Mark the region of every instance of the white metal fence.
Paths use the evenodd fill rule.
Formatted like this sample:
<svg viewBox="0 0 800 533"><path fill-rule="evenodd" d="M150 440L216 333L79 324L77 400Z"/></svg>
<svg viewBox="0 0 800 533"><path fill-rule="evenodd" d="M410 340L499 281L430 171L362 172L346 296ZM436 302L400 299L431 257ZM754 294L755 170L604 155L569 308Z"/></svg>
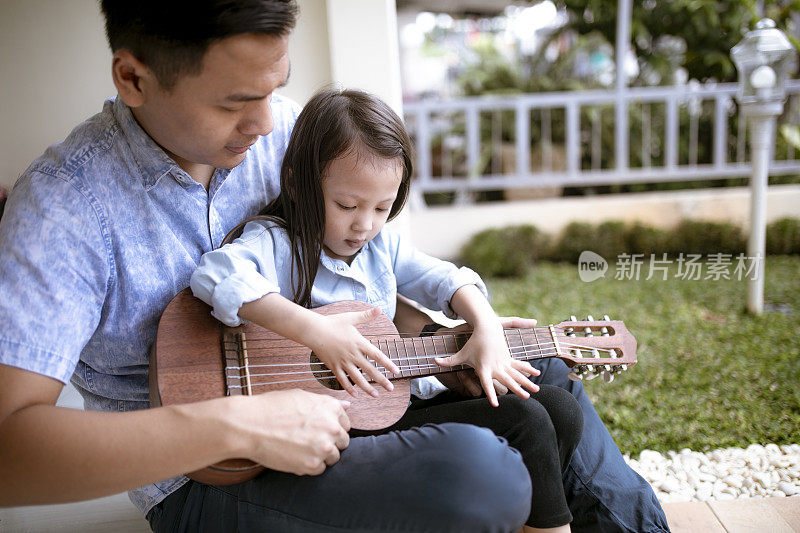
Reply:
<svg viewBox="0 0 800 533"><path fill-rule="evenodd" d="M735 100L737 84L694 85L687 86L627 88L623 91L584 91L528 94L508 97L478 97L410 103L404 106L405 118L417 150L415 187L422 193L455 191L461 194L479 191L525 188L604 185L748 177L750 170L745 123ZM770 175L800 174L798 152L777 133L778 142L770 167ZM780 123L800 124L800 80L788 83L785 111Z"/></svg>

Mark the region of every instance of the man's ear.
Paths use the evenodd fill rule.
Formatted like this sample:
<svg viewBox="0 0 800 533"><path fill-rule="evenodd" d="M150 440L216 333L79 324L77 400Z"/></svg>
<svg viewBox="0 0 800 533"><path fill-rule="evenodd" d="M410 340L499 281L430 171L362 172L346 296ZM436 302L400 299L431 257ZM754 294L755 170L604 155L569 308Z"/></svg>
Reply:
<svg viewBox="0 0 800 533"><path fill-rule="evenodd" d="M141 106L147 99L148 91L159 84L152 71L129 51L124 49L115 51L112 60L112 78L120 96L125 104L132 108Z"/></svg>

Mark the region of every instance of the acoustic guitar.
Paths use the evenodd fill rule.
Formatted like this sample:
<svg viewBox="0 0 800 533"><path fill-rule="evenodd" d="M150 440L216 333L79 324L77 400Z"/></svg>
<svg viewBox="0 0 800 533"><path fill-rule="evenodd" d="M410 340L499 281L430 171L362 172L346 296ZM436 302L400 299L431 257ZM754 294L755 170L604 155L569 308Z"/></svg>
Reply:
<svg viewBox="0 0 800 533"><path fill-rule="evenodd" d="M460 370L466 366L443 368L433 361L434 357L451 355L459 350L469 338L469 331L425 337L401 337L391 320L384 313L371 322L357 326L360 333L388 356L402 370L398 377L382 367L378 367L393 383L394 391L381 390L379 399L361 393L357 399L342 389L331 373L309 348L253 324L232 328L226 327L210 315L210 307L186 290L178 294L169 304L162 315L150 359L150 398L153 407L195 402L230 395L247 395L297 388L349 401L348 414L353 428L368 430L382 429L396 422L408 408L410 394L409 379ZM604 376L607 380L636 363L636 342L621 321L596 320L576 321L568 321L544 327L506 329L505 334L511 356L526 361L557 357L571 367L571 378ZM244 458L224 461L187 475L197 481L220 485L242 482L259 474L265 468ZM313 310L326 315L370 309L367 303L351 301L327 305Z"/></svg>

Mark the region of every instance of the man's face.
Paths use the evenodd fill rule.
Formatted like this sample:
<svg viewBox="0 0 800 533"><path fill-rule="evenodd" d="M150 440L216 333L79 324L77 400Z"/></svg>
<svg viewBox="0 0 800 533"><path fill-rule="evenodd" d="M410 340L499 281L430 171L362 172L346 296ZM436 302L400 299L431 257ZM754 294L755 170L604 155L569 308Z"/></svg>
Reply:
<svg viewBox="0 0 800 533"><path fill-rule="evenodd" d="M242 162L249 147L261 136L272 132L273 124L270 103L272 91L286 83L289 72L288 36L277 36L242 34L222 40L211 45L203 59L200 75L185 75L179 78L170 92L151 82L144 88L145 98L144 104L133 109L135 117L152 138L193 178L209 177L215 168L231 168Z"/></svg>

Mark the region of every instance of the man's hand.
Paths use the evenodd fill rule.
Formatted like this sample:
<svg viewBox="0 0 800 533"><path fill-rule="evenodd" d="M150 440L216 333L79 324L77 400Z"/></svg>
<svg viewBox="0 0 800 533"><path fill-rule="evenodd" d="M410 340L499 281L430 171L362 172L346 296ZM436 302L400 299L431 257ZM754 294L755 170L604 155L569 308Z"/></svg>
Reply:
<svg viewBox="0 0 800 533"><path fill-rule="evenodd" d="M444 386L453 391L464 396L480 397L483 393L480 382L472 368L463 370L441 374L435 376ZM537 323L536 319L531 319L516 317L501 317L500 320L504 328L533 328ZM462 324L453 328L443 328L438 330L434 335L446 335L455 332L469 331L473 328L467 324ZM496 380L492 380L497 395L504 395L508 392L508 388ZM541 373L535 369L534 375L538 376Z"/></svg>
<svg viewBox="0 0 800 533"><path fill-rule="evenodd" d="M317 475L339 460L341 451L349 445L350 422L345 410L350 404L331 397L295 389L234 398L232 421L235 426L231 435L246 437L240 441L244 444L242 456L271 469L301 475Z"/></svg>

